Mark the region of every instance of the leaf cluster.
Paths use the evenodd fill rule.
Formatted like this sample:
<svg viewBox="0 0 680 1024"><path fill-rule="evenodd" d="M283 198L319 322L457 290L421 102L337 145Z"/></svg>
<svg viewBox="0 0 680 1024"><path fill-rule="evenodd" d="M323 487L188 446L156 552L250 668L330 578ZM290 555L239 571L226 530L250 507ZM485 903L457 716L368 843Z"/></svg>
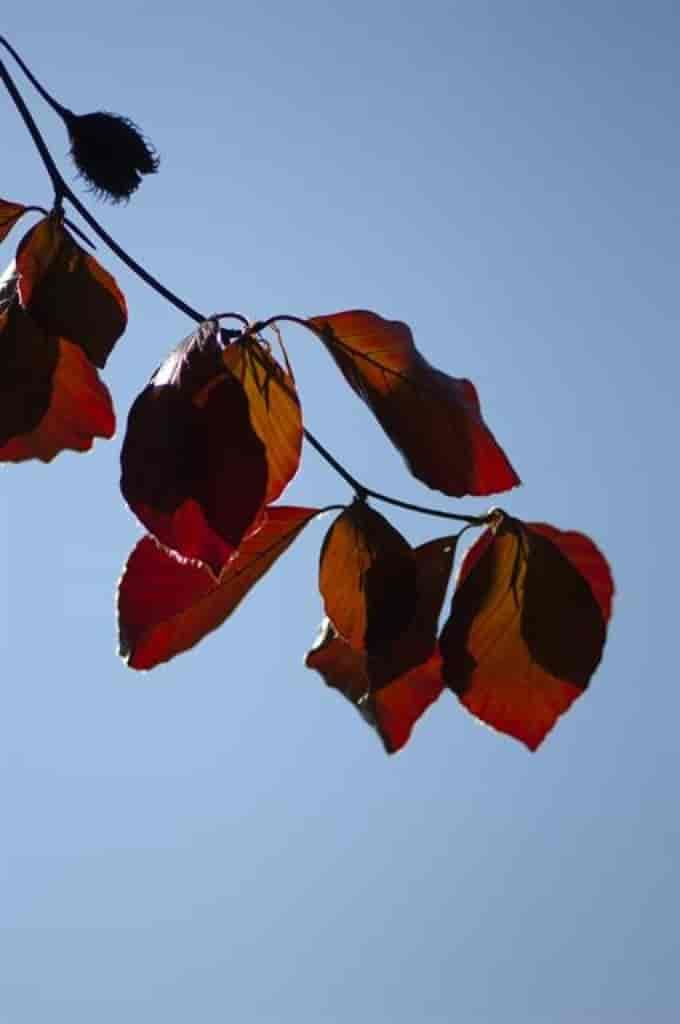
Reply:
<svg viewBox="0 0 680 1024"><path fill-rule="evenodd" d="M474 384L432 366L416 346L410 327L364 309L303 318L285 315L251 323L235 313L239 330L221 327L223 316L196 317L198 326L171 351L132 404L121 452L121 494L146 532L129 556L118 586L119 651L131 668L148 670L189 650L226 620L311 521L332 510L336 513L321 544L318 582L326 618L305 662L359 711L391 754L405 745L418 718L448 688L476 718L536 749L559 718L585 690L601 659L615 589L606 559L588 537L538 522L522 522L495 508L484 518L428 509L382 495L357 481L308 430L286 349L281 362L274 354L265 331L291 322L308 331L330 356L342 380L367 407L415 479L450 498L508 492L521 480L486 422ZM18 243L15 256L0 281L0 461L52 460L63 450L90 450L95 439L114 436L114 405L99 372L127 326L126 300L112 276L76 240L63 213L64 197L83 210L43 151L12 87L10 91L44 159L56 192L52 212L0 199L0 242L30 211L44 214ZM127 197L159 165L154 152L127 119L101 114L75 116L48 98L67 125L80 170L97 189L118 199ZM298 470L305 437L351 486L354 495L345 506L301 508L277 503ZM414 547L371 503L377 500L466 523L465 529ZM460 534L476 526L484 530L462 559L448 611L445 606ZM128 257L126 262L167 298L167 290ZM85 220L108 239L89 213Z"/></svg>

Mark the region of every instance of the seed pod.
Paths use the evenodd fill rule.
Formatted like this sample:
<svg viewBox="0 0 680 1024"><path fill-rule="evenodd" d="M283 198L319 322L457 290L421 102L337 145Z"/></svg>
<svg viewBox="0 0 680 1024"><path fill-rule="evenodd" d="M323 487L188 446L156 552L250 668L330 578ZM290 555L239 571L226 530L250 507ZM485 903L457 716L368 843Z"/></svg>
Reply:
<svg viewBox="0 0 680 1024"><path fill-rule="evenodd" d="M159 165L159 158L153 146L145 140L138 128L130 119L110 113L102 112L78 115L66 110L64 117L71 143L71 154L81 177L89 183L93 191L101 198L107 198L115 203L128 199L141 183L141 176L157 172Z"/></svg>

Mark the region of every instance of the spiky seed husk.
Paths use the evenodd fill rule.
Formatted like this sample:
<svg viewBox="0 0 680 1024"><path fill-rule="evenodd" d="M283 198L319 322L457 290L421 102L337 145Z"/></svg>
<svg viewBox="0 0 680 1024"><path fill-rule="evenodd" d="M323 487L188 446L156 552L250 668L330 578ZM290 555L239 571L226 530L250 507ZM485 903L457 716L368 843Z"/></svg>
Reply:
<svg viewBox="0 0 680 1024"><path fill-rule="evenodd" d="M128 199L141 183L141 176L157 172L159 165L159 158L153 146L147 142L135 124L127 118L107 112L99 112L76 116L69 111L65 119L71 143L71 154L81 176L99 197L109 199L115 203Z"/></svg>

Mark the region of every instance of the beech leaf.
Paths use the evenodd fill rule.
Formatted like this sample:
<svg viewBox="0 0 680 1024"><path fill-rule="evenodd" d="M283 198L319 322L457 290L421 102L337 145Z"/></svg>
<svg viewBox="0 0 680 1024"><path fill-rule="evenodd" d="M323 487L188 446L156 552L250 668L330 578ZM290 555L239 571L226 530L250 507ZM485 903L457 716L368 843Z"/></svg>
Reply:
<svg viewBox="0 0 680 1024"><path fill-rule="evenodd" d="M263 445L267 466L267 480L265 500L268 505L279 498L286 486L297 471L300 463L303 434L302 414L294 383L290 375L281 367L262 343L255 339L250 339L246 342L236 341L223 350L223 364L241 384L248 399L250 420L253 428Z"/></svg>
<svg viewBox="0 0 680 1024"><path fill-rule="evenodd" d="M381 515L364 502L357 500L340 514L331 526L324 540L320 557L319 586L327 615L340 635L350 646L373 655L388 651L401 631L407 628L413 618L417 599L416 566L412 548L399 532Z"/></svg>
<svg viewBox="0 0 680 1024"><path fill-rule="evenodd" d="M213 320L204 322L169 355L131 407L121 455L121 489L125 499L143 524L158 540L186 558L200 559L217 575L261 516L268 492L267 449L252 425L248 395L242 381L232 374L223 361L224 346L219 325Z"/></svg>
<svg viewBox="0 0 680 1024"><path fill-rule="evenodd" d="M55 217L50 215L31 228L19 244L16 256L19 300L24 308L46 332L63 337L80 346L94 365L103 368L113 347L127 326L127 306L123 295L112 276L89 254L84 251Z"/></svg>
<svg viewBox="0 0 680 1024"><path fill-rule="evenodd" d="M432 367L416 348L409 326L397 321L389 321L369 311L356 310L311 318L309 323L317 333L353 390L369 407L389 437L402 454L412 474L430 487L452 496L483 495L505 491L519 484L519 478L483 419L475 387L469 380L454 378Z"/></svg>
<svg viewBox="0 0 680 1024"><path fill-rule="evenodd" d="M320 512L316 509L279 506L268 509L261 528L244 539L236 556L217 579L200 563L184 560L147 535L135 547L126 565L118 590L119 652L133 669L149 669L189 649L228 618L255 584L292 543L309 521Z"/></svg>
<svg viewBox="0 0 680 1024"><path fill-rule="evenodd" d="M348 699L377 731L388 753L394 753L406 743L416 721L442 692L441 661L436 645L438 619L451 571L456 543L456 537L447 537L427 543L414 551L417 570L417 603L415 613L409 625L403 632L395 634L391 649L382 656L373 656L352 647L339 636L329 620L324 623L321 634L314 648L307 655L305 664L320 673L328 686L336 689Z"/></svg>
<svg viewBox="0 0 680 1024"><path fill-rule="evenodd" d="M440 637L444 679L470 712L494 728L515 737L535 751L560 716L582 694L601 659L614 588L607 561L590 539L579 533L564 532L542 523L522 523L502 513L495 528L487 530L467 553L461 568L449 618Z"/></svg>
<svg viewBox="0 0 680 1024"><path fill-rule="evenodd" d="M86 451L91 448L95 436L111 438L115 430L115 418L108 390L81 349L68 340L48 335L16 304L11 303L0 310L0 461L17 462L33 458L48 462L64 449Z"/></svg>

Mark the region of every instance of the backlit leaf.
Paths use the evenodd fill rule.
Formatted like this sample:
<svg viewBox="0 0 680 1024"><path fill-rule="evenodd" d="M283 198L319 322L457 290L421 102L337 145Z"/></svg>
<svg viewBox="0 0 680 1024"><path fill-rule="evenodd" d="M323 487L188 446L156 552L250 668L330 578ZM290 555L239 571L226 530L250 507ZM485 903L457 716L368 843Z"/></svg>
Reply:
<svg viewBox="0 0 680 1024"><path fill-rule="evenodd" d="M414 725L423 714L439 697L444 687L441 671L441 657L436 650L427 661L404 674L385 687L368 695L361 703L359 709L365 719L376 728L388 753L395 753L403 747L409 739Z"/></svg>
<svg viewBox="0 0 680 1024"><path fill-rule="evenodd" d="M216 321L206 321L177 347L153 375L150 383L135 401L131 409L121 455L122 470L121 489L126 500L139 519L156 538L185 557L202 560L217 575L258 520L266 502L269 485L268 451L252 425L248 395L244 384L228 370L223 359L223 338Z"/></svg>
<svg viewBox="0 0 680 1024"><path fill-rule="evenodd" d="M324 540L320 558L319 585L327 615L337 631L350 646L376 655L390 649L395 636L408 627L414 615L417 597L416 566L413 551L401 534L382 516L364 502L356 501L333 522Z"/></svg>
<svg viewBox="0 0 680 1024"><path fill-rule="evenodd" d="M252 427L264 446L267 466L266 504L272 503L278 498L299 467L303 436L302 415L293 380L271 355L265 346L254 339L247 342L235 341L224 350L223 357L224 365L241 384L247 396Z"/></svg>
<svg viewBox="0 0 680 1024"><path fill-rule="evenodd" d="M109 392L80 348L66 339L49 336L15 303L0 313L0 460L16 462L34 458L49 462L62 450L88 451L95 436L111 438L115 429L115 419Z"/></svg>
<svg viewBox="0 0 680 1024"><path fill-rule="evenodd" d="M388 753L395 753L408 741L414 724L423 713L440 695L444 687L441 675L441 660L437 650L423 663L407 671L377 691L371 689L368 675L366 654L351 647L337 634L329 620L326 620L317 643L307 654L305 662L306 666L319 672L328 686L338 690L355 706L365 720L377 731Z"/></svg>
<svg viewBox="0 0 680 1024"><path fill-rule="evenodd" d="M329 620L325 621L320 638L306 657L306 666L318 671L328 685L342 693L377 731L389 753L395 752L407 742L414 723L442 692L441 661L436 645L438 619L452 567L456 537L446 537L424 545L414 551L417 570L417 603L414 616L406 630L394 634L392 647L382 656L371 656L352 647L338 635Z"/></svg>
<svg viewBox="0 0 680 1024"><path fill-rule="evenodd" d="M505 491L519 484L519 478L482 417L476 390L470 380L453 378L431 366L416 348L409 327L402 322L385 320L373 312L357 310L312 318L309 323L316 331L354 391L370 408L391 440L403 455L411 472L428 486L453 496L482 495Z"/></svg>
<svg viewBox="0 0 680 1024"><path fill-rule="evenodd" d="M591 540L579 533L564 532L540 523L524 524L503 515L496 530L487 530L468 552L462 566L450 614L440 639L444 679L473 714L493 727L516 738L535 750L560 716L585 689L601 658L614 588L607 562Z"/></svg>
<svg viewBox="0 0 680 1024"><path fill-rule="evenodd" d="M411 669L425 663L435 651L440 613L451 574L457 541L457 536L447 536L426 543L414 549L413 553L416 567L416 602L414 615L406 627L393 633L390 642L379 655L369 656L367 668L372 691L375 691Z"/></svg>
<svg viewBox="0 0 680 1024"><path fill-rule="evenodd" d="M19 277L19 298L22 305L42 328L51 334L66 338L80 346L94 365L103 368L115 343L124 331L127 324L127 309L125 299L114 279L94 258L79 247L68 232L54 216L42 220L25 235L17 248L16 267Z"/></svg>
<svg viewBox="0 0 680 1024"><path fill-rule="evenodd" d="M0 242L2 242L22 215L27 211L27 207L20 204L10 202L0 199Z"/></svg>
<svg viewBox="0 0 680 1024"><path fill-rule="evenodd" d="M120 653L132 668L149 669L192 647L229 617L254 585L269 569L319 510L281 506L268 509L262 527L244 540L236 556L217 580L202 564L185 561L162 547L150 536L143 537L132 552L119 585L118 602Z"/></svg>

